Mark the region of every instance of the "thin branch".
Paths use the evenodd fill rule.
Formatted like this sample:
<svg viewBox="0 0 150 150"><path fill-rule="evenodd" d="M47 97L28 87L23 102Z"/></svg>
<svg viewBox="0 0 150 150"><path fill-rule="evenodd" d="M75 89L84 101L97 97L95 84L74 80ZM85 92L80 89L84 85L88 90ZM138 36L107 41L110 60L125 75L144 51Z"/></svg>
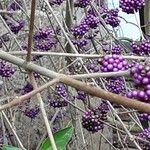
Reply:
<svg viewBox="0 0 150 150"><path fill-rule="evenodd" d="M102 73L101 72L99 73L92 73L84 74L72 75L71 77L75 79L84 79L91 78L106 77L111 77L109 76L113 77L124 76L128 76L130 73L130 71L128 70L124 71L112 72L108 72L104 73L106 72Z"/></svg>
<svg viewBox="0 0 150 150"><path fill-rule="evenodd" d="M37 148L36 146L36 150L40 150L39 149L42 143L46 137L47 136L47 132L46 131L38 143ZM50 122L50 127L52 125L60 111L60 109L57 109Z"/></svg>
<svg viewBox="0 0 150 150"><path fill-rule="evenodd" d="M97 58L101 58L105 56L106 55L96 54L79 54L69 53L65 53L49 52L31 52L31 54L37 56L35 55L40 56L54 56L69 57L74 57L89 58L94 58L92 59ZM132 59L137 60L145 60L150 58L146 56L136 56L132 55L134 56L130 55L132 56L125 55L121 55L124 59L128 59L131 60L129 59L134 60ZM25 51L11 51L13 52L8 52L9 54L19 56L25 55L28 53ZM111 56L113 55L109 55L107 56Z"/></svg>
<svg viewBox="0 0 150 150"><path fill-rule="evenodd" d="M51 143L52 147L53 150L57 150L56 144L52 133L51 127L50 127L46 112L45 108L44 107L44 102L43 101L40 93L37 93L36 95L40 105L40 107L42 114L45 124L49 138ZM38 87L34 76L31 72L31 74L29 74L29 76L31 83L33 86L33 87L35 90L39 88Z"/></svg>
<svg viewBox="0 0 150 150"><path fill-rule="evenodd" d="M33 62L27 63L22 59L11 55L1 50L0 51L0 58L12 63L18 66L19 67L25 68L24 69L29 71L33 71L40 74L41 75L51 78L55 78L60 76L60 74L45 68L32 63ZM125 75L125 76L129 74L129 71L118 71L120 72L116 72L102 73L92 73L76 75L72 75L73 78L80 79L85 78L89 78L93 77L94 78L101 77L105 77L120 76Z"/></svg>
<svg viewBox="0 0 150 150"><path fill-rule="evenodd" d="M28 44L27 53L28 51L26 61L29 62L31 61L31 55L32 57L31 53L32 49L32 44L33 40L32 42L33 34L34 26L35 14L36 0L32 0L31 7L30 23L29 33L28 42Z"/></svg>

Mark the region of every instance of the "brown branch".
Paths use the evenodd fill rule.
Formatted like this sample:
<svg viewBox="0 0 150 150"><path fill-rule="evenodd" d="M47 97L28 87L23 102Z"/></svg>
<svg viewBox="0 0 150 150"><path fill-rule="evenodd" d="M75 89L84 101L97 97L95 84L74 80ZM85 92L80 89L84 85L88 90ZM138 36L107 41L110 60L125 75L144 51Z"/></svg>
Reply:
<svg viewBox="0 0 150 150"><path fill-rule="evenodd" d="M91 95L94 96L102 98L111 102L119 105L123 105L124 107L131 108L135 109L142 112L150 113L150 105L142 102L140 102L137 100L130 99L126 97L115 94L112 93L104 90L103 89L92 86L87 85L87 84L80 81L74 79L67 76L60 76L59 78L61 82L65 84L80 90L84 90L82 91L86 92Z"/></svg>
<svg viewBox="0 0 150 150"><path fill-rule="evenodd" d="M35 13L36 1L37 0L32 0L31 7L30 23L29 31L28 42L28 44L27 53L28 51L26 61L29 62L31 61L31 58L32 44L33 33L34 27Z"/></svg>
<svg viewBox="0 0 150 150"><path fill-rule="evenodd" d="M64 75L60 75L59 78L52 81L31 92L12 101L7 104L3 105L0 107L0 111L1 111L8 108L12 107L21 103L27 99L41 91L47 87L55 83L60 81L61 82L65 84L80 90L82 90L93 96L99 97L109 101L116 104L121 105L128 108L132 108L142 112L150 113L150 105L142 102L140 102L137 100L130 99L126 97L115 94L112 93L96 87L88 85L87 84Z"/></svg>

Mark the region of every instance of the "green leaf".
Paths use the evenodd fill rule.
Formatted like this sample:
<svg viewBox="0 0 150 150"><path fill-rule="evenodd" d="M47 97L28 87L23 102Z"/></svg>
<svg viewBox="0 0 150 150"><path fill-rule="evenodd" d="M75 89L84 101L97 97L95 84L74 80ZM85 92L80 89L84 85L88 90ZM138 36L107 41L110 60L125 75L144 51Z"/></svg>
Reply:
<svg viewBox="0 0 150 150"><path fill-rule="evenodd" d="M2 148L2 150L22 150L19 148L7 145L4 145Z"/></svg>
<svg viewBox="0 0 150 150"><path fill-rule="evenodd" d="M64 150L69 141L73 134L73 127L69 127L64 129L57 131L59 132L54 133L54 136L53 134L55 141L56 145L58 150ZM51 144L49 138L46 138L43 142L40 148L40 150L52 150Z"/></svg>

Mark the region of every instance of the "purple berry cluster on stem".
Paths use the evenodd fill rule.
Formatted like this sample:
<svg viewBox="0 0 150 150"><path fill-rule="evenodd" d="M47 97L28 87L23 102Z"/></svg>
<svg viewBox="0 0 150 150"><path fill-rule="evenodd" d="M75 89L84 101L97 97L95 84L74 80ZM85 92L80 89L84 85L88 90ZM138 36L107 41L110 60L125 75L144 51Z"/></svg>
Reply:
<svg viewBox="0 0 150 150"><path fill-rule="evenodd" d="M20 30L24 27L25 23L25 21L21 20L17 21L11 22L6 21L6 22L10 29L14 34L18 34Z"/></svg>
<svg viewBox="0 0 150 150"><path fill-rule="evenodd" d="M115 54L120 55L122 51L122 47L119 45L113 45L112 50L112 54Z"/></svg>
<svg viewBox="0 0 150 150"><path fill-rule="evenodd" d="M113 54L120 55L121 54L123 50L121 46L118 44L113 44L112 49L111 48L109 45L103 45L103 51L107 54Z"/></svg>
<svg viewBox="0 0 150 150"><path fill-rule="evenodd" d="M61 5L64 1L65 0L49 0L50 5Z"/></svg>
<svg viewBox="0 0 150 150"><path fill-rule="evenodd" d="M100 58L98 61L101 66L100 67L101 71L104 72L112 72L123 71L127 69L128 69L128 63L123 57L119 55L114 54L111 56L107 56L109 55L104 56L102 60Z"/></svg>
<svg viewBox="0 0 150 150"><path fill-rule="evenodd" d="M48 101L48 105L54 107L55 108L66 107L68 104L68 102L64 100L69 98L67 97L69 96L67 91L65 87L62 83L58 83L55 87L56 97L54 98L50 98Z"/></svg>
<svg viewBox="0 0 150 150"><path fill-rule="evenodd" d="M86 15L83 21L85 22L85 25L86 23L89 27L89 28L93 29L97 28L99 23L99 19L95 16L91 14L87 14L89 15Z"/></svg>
<svg viewBox="0 0 150 150"><path fill-rule="evenodd" d="M95 16L91 14L87 14L83 19L79 25L72 28L72 32L75 37L80 37L80 38L84 36L90 29L96 29L98 27L99 21L98 17Z"/></svg>
<svg viewBox="0 0 150 150"><path fill-rule="evenodd" d="M36 106L25 106L25 109L22 111L24 115L32 119L35 119L39 113L40 111L40 109L38 105L34 105Z"/></svg>
<svg viewBox="0 0 150 150"><path fill-rule="evenodd" d="M32 91L33 89L33 87L31 83L27 82L23 88L21 90L21 95L27 94L28 93Z"/></svg>
<svg viewBox="0 0 150 150"><path fill-rule="evenodd" d="M81 24L77 26L75 26L72 30L73 36L77 37L81 37L80 38L84 36L89 30L89 26L84 22L83 24L81 21Z"/></svg>
<svg viewBox="0 0 150 150"><path fill-rule="evenodd" d="M103 129L104 127L104 123L102 123L102 121L106 121L107 119L108 105L104 102L103 102L96 108L89 109L84 112L82 116L82 122L83 128L84 128L93 133L98 132L98 131Z"/></svg>
<svg viewBox="0 0 150 150"><path fill-rule="evenodd" d="M50 99L48 102L50 107L59 108L65 107L69 104L63 99L59 98L60 99L55 100L57 99L52 99L54 100Z"/></svg>
<svg viewBox="0 0 150 150"><path fill-rule="evenodd" d="M77 39L73 41L73 44L77 46L79 48L81 48L87 45L88 43L88 41L86 39L82 38L81 39Z"/></svg>
<svg viewBox="0 0 150 150"><path fill-rule="evenodd" d="M140 85L141 87L141 85L145 86L150 84L150 64L145 64L147 63L143 64L137 64L133 67L131 69L131 73L130 71L131 76L133 79L134 83Z"/></svg>
<svg viewBox="0 0 150 150"><path fill-rule="evenodd" d="M126 14L131 14L135 12L133 11L137 11L141 9L145 4L144 0L119 0L119 7L123 10L121 11L128 13Z"/></svg>
<svg viewBox="0 0 150 150"><path fill-rule="evenodd" d="M97 113L96 115L96 111L91 109L88 109L87 111L83 113L82 118L82 122L83 128L84 128L93 133L97 132L102 129L104 128L102 127L104 127L102 122L98 119L100 119L100 117Z"/></svg>
<svg viewBox="0 0 150 150"><path fill-rule="evenodd" d="M79 100L85 101L87 97L87 95L84 91L78 90L77 89L77 93L76 98Z"/></svg>
<svg viewBox="0 0 150 150"><path fill-rule="evenodd" d="M10 65L4 61L0 61L0 76L4 77L9 78L15 73L16 69L15 69Z"/></svg>
<svg viewBox="0 0 150 150"><path fill-rule="evenodd" d="M98 64L94 63L91 63L87 65L87 69L91 72L99 72L100 70L100 66Z"/></svg>
<svg viewBox="0 0 150 150"><path fill-rule="evenodd" d="M58 95L64 97L68 97L68 93L65 86L61 83L58 83L55 88L55 90L57 94Z"/></svg>
<svg viewBox="0 0 150 150"><path fill-rule="evenodd" d="M82 20L79 25L74 26L71 30L72 33L74 37L74 40L72 40L74 44L75 45L79 48L83 48L84 47L88 44L88 40L91 39L96 36L98 32L94 30L98 27L99 23L99 21L98 17L97 17L93 14L92 13L88 13Z"/></svg>
<svg viewBox="0 0 150 150"><path fill-rule="evenodd" d="M150 128L148 128L144 129L141 133L139 133L138 137L144 140L150 141ZM140 146L141 146L143 150L150 150L150 144L143 141L139 140Z"/></svg>
<svg viewBox="0 0 150 150"><path fill-rule="evenodd" d="M90 5L91 0L76 0L74 4L75 8L76 7L84 8Z"/></svg>
<svg viewBox="0 0 150 150"><path fill-rule="evenodd" d="M130 91L127 93L127 97L134 99L136 99L143 102L150 104L150 64L148 63L144 63L146 64L137 64L131 68L131 69L130 73L136 88L137 88L137 89ZM141 121L148 120L150 119L150 115L147 113L139 113L139 115L138 115Z"/></svg>
<svg viewBox="0 0 150 150"><path fill-rule="evenodd" d="M46 51L50 50L53 46L55 46L57 42L56 43L56 39L55 39L53 30L49 29L51 28L44 27L46 28L41 28L37 31L35 33L33 38L34 48L38 49L40 51Z"/></svg>
<svg viewBox="0 0 150 150"><path fill-rule="evenodd" d="M106 8L104 15L104 19L106 23L107 24L108 24L114 28L118 26L119 26L120 22L120 20L118 16L119 10L120 9L113 9L107 10Z"/></svg>
<svg viewBox="0 0 150 150"><path fill-rule="evenodd" d="M98 113L100 116L101 120L105 121L106 119L107 121L107 117L108 109L109 111L108 105L106 101L102 101L98 107L97 110L98 108Z"/></svg>
<svg viewBox="0 0 150 150"><path fill-rule="evenodd" d="M132 51L134 53L141 56L146 55L150 52L150 39L145 39L147 40L139 41L135 41L131 43Z"/></svg>
<svg viewBox="0 0 150 150"><path fill-rule="evenodd" d="M102 112L106 112L107 113L109 109L108 110L108 106L107 102L102 100L102 101L98 107L98 109Z"/></svg>
<svg viewBox="0 0 150 150"><path fill-rule="evenodd" d="M106 87L108 91L116 94L123 94L124 96L125 90L125 83L123 79L124 78L119 77L121 78L117 77L119 78L115 78L109 79L107 83L106 82Z"/></svg>

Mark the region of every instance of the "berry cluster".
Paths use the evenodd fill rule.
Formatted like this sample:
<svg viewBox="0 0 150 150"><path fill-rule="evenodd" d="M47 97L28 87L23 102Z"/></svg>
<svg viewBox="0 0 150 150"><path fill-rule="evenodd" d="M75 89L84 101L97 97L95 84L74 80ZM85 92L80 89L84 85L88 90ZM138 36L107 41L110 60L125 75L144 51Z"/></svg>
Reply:
<svg viewBox="0 0 150 150"><path fill-rule="evenodd" d="M110 81L106 83L106 87L108 91L116 94L123 94L125 91L125 83L123 79L124 78L119 77L121 78L113 78L109 80Z"/></svg>
<svg viewBox="0 0 150 150"><path fill-rule="evenodd" d="M98 109L101 120L105 121L106 119L107 121L107 115L109 108L108 107L108 103L107 105L106 101L102 101L98 107Z"/></svg>
<svg viewBox="0 0 150 150"><path fill-rule="evenodd" d="M88 63L87 69L91 72L99 72L100 68L99 68L98 64L94 63L90 63L89 65Z"/></svg>
<svg viewBox="0 0 150 150"><path fill-rule="evenodd" d="M39 113L40 111L40 109L38 105L32 106L31 108L31 104L30 106L26 106L24 110L22 111L24 115L32 119L35 119Z"/></svg>
<svg viewBox="0 0 150 150"><path fill-rule="evenodd" d="M19 31L24 27L25 23L23 20L19 20L21 21L7 22L6 20L6 22L10 29L14 34L18 34Z"/></svg>
<svg viewBox="0 0 150 150"><path fill-rule="evenodd" d="M62 4L64 0L49 0L50 5L61 5Z"/></svg>
<svg viewBox="0 0 150 150"><path fill-rule="evenodd" d="M99 23L99 19L95 16L93 14L89 14L87 15L86 15L83 21L84 23L85 21L85 24L89 26L89 28L93 29L97 28L97 27Z"/></svg>
<svg viewBox="0 0 150 150"><path fill-rule="evenodd" d="M67 101L66 101L62 98L68 98L68 93L64 85L60 83L58 83L55 87L56 97L52 99L51 97L48 101L48 105L53 107L55 108L59 107L58 108L67 106L68 105Z"/></svg>
<svg viewBox="0 0 150 150"><path fill-rule="evenodd" d="M150 128L148 128L144 129L140 134L139 132L139 136L138 134L139 138L149 141L150 141ZM149 150L150 148L150 144L143 141L139 140L139 142L143 150Z"/></svg>
<svg viewBox="0 0 150 150"><path fill-rule="evenodd" d="M141 55L141 56L145 54L147 55L150 51L150 39L146 39L148 40L144 40L140 42L139 41L137 42L132 42L131 46L132 48L133 53L138 54L136 55Z"/></svg>
<svg viewBox="0 0 150 150"><path fill-rule="evenodd" d="M132 59L128 65L130 69L131 68L137 65L139 63L137 61L133 60Z"/></svg>
<svg viewBox="0 0 150 150"><path fill-rule="evenodd" d="M91 14L87 14L83 19L80 24L81 25L75 26L72 30L72 32L75 37L82 37L91 29L96 29L99 23L99 21L97 17Z"/></svg>
<svg viewBox="0 0 150 150"><path fill-rule="evenodd" d="M50 99L48 103L49 103L49 106L56 108L66 107L68 104L64 99L60 99L60 98L57 100L52 100Z"/></svg>
<svg viewBox="0 0 150 150"><path fill-rule="evenodd" d="M28 93L32 91L33 89L32 83L31 85L28 81L27 83L21 90L21 95L27 94Z"/></svg>
<svg viewBox="0 0 150 150"><path fill-rule="evenodd" d="M144 0L119 0L119 7L122 8L122 11L128 13L126 14L134 13L134 11L137 11L142 8L145 4Z"/></svg>
<svg viewBox="0 0 150 150"><path fill-rule="evenodd" d="M94 30L98 27L99 21L98 17L97 17L93 14L92 13L88 13L82 20L79 25L73 27L71 30L74 37L73 44L74 42L74 46L75 44L79 49L84 47L88 44L88 40L91 39L96 36L98 32Z"/></svg>
<svg viewBox="0 0 150 150"><path fill-rule="evenodd" d="M141 85L145 86L149 84L150 84L150 64L145 64L147 63L143 64L137 64L133 67L131 69L131 73L130 71L131 76L133 79L134 83L141 86Z"/></svg>
<svg viewBox="0 0 150 150"><path fill-rule="evenodd" d="M55 90L58 96L67 97L68 97L68 94L66 89L64 85L60 83L58 83L55 88Z"/></svg>
<svg viewBox="0 0 150 150"><path fill-rule="evenodd" d="M112 50L111 47L105 44L104 46L103 44L103 51L107 54L113 54L120 55L122 51L122 47L120 45L116 44L115 43L112 47Z"/></svg>
<svg viewBox="0 0 150 150"><path fill-rule="evenodd" d="M132 52L139 55L144 55L144 52L141 48L140 42L132 42L131 46L132 48Z"/></svg>
<svg viewBox="0 0 150 150"><path fill-rule="evenodd" d="M141 101L145 102L149 102L149 100L150 96L148 94L150 94L150 93L147 94L147 92L146 92L142 90L134 90L132 91L131 91L127 93L127 97L140 100ZM149 92L149 90L147 91Z"/></svg>
<svg viewBox="0 0 150 150"><path fill-rule="evenodd" d="M89 31L89 27L86 23L85 25L85 21L84 24L82 21L81 24L77 26L75 26L72 30L73 35L76 37L82 37Z"/></svg>
<svg viewBox="0 0 150 150"><path fill-rule="evenodd" d="M82 118L82 123L83 127L89 131L91 131L93 133L97 132L102 129L103 129L104 125L101 121L102 119L103 121L107 120L107 118L108 106L106 102L102 101L102 102L97 108L89 109L85 112L83 113Z"/></svg>
<svg viewBox="0 0 150 150"><path fill-rule="evenodd" d="M15 72L16 71L12 66L7 63L3 61L0 61L0 76L8 78L12 76Z"/></svg>
<svg viewBox="0 0 150 150"><path fill-rule="evenodd" d="M83 91L79 90L78 89L76 98L79 100L85 101L87 97L87 94Z"/></svg>
<svg viewBox="0 0 150 150"><path fill-rule="evenodd" d="M21 0L16 0L16 2L13 2L14 1L8 3L7 8L8 11L14 10L13 11L20 10L20 6L22 7L22 1ZM20 4L18 5L18 4ZM19 5L21 5L19 6ZM16 2L17 2L17 3Z"/></svg>
<svg viewBox="0 0 150 150"><path fill-rule="evenodd" d="M49 28L40 28L39 30L35 32L33 40L34 45L34 49L35 48L41 51L47 51L51 49L52 47L56 45L56 42L57 44L55 37L54 39L54 34L52 30Z"/></svg>
<svg viewBox="0 0 150 150"><path fill-rule="evenodd" d="M85 8L86 7L89 5L90 5L91 0L77 0L74 4L75 7Z"/></svg>
<svg viewBox="0 0 150 150"><path fill-rule="evenodd" d="M119 9L109 9L111 10L106 10L104 14L106 15L104 15L104 19L106 23L107 24L108 24L114 28L118 26L119 26L120 22L119 17L118 19L118 15Z"/></svg>
<svg viewBox="0 0 150 150"><path fill-rule="evenodd" d="M138 116L141 122L142 121L150 121L150 114L146 113L139 113Z"/></svg>
<svg viewBox="0 0 150 150"><path fill-rule="evenodd" d="M150 78L149 80L150 74L150 64L146 64L147 63L143 64L137 64L133 67L131 69L130 73L134 83L135 83L135 85L137 89L129 92L127 93L127 97L139 100L140 101L144 102L149 104L150 102ZM139 115L138 115L141 121L145 120L149 120L150 119L150 115L146 113L139 113Z"/></svg>
<svg viewBox="0 0 150 150"><path fill-rule="evenodd" d="M112 54L115 54L120 55L122 51L122 47L119 45L114 45L112 48Z"/></svg>
<svg viewBox="0 0 150 150"><path fill-rule="evenodd" d="M88 43L89 42L85 39L83 38L75 40L73 42L74 46L75 45L79 48L81 48L87 45Z"/></svg>
<svg viewBox="0 0 150 150"><path fill-rule="evenodd" d="M98 61L100 64L101 65L100 68L102 72L110 72L123 71L127 69L128 68L128 64L126 60L121 56L119 55L114 54L111 56L107 56L109 55L104 56L102 60L100 58Z"/></svg>
<svg viewBox="0 0 150 150"><path fill-rule="evenodd" d="M96 110L90 109L87 110L87 111L83 113L82 118L82 122L83 128L87 129L87 130L92 132L93 133L97 132L102 129L103 129L103 124L100 120L100 116L96 113Z"/></svg>

